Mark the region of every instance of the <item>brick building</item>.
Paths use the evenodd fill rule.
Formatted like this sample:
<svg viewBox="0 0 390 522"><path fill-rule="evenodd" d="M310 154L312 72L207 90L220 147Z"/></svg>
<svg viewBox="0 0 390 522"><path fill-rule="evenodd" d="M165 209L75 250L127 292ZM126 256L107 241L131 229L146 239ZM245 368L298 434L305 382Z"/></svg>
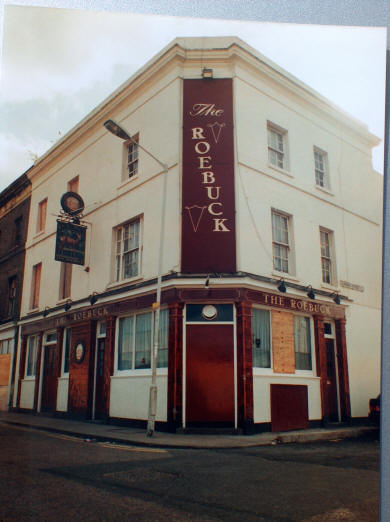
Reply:
<svg viewBox="0 0 390 522"><path fill-rule="evenodd" d="M381 176L371 168L371 150L379 141L365 127L237 38L179 38L173 41L48 151L29 170L32 189L18 363L18 388L13 405L15 409L142 424L147 420L156 309L160 310L157 368L157 421L160 428L179 429L208 425L227 426L244 430L285 430L366 417L368 398L378 393L380 352ZM81 195L85 208L77 219L86 227L85 260L81 265L55 261L56 215L60 215L60 198L68 191ZM123 127L122 140L108 132L103 124L111 118ZM161 274L161 306L155 304Z"/></svg>
<svg viewBox="0 0 390 522"><path fill-rule="evenodd" d="M17 322L20 316L20 308L24 270L25 252L25 246L29 213L31 188L26 173L16 180L0 194L0 410L8 409L10 394L9 384L13 384L13 374L14 348L18 333Z"/></svg>

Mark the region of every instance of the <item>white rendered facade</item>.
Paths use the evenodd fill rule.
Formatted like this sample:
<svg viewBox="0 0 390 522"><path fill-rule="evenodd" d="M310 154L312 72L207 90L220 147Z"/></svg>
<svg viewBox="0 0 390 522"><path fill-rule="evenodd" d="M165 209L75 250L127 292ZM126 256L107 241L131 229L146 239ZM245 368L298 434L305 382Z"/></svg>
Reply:
<svg viewBox="0 0 390 522"><path fill-rule="evenodd" d="M32 184L30 219L26 255L21 325L26 349L30 335L41 335L35 376L27 376L20 361L28 355L19 353L20 397L14 396L14 407L41 410L46 334L57 331L58 357L64 358L61 328L76 326L83 320L106 320L104 305L117 306L112 323L113 355L108 411L109 418L145 420L151 369L130 369L126 373L117 369L118 318L130 314L129 310L120 311L120 303L156 292L164 170L147 154L139 149L137 172L130 177L126 174L126 145L106 131L102 123L112 117L158 159L168 165L165 238L162 264L163 290L204 289L205 274L181 277L182 154L183 80L202 78L202 63L213 70L213 78L231 78L233 87L234 180L236 227L236 272L228 278L210 274L210 287L217 289L241 289L272 292L282 277L288 286L286 296L307 302L307 287L312 287L323 305L333 303L332 294L341 294L346 321L345 329L348 363L351 417L361 418L367 415L368 399L379 392L381 293L382 177L371 168L371 149L379 142L363 125L342 112L316 93L236 38L178 38L90 114L34 164L28 175ZM61 263L54 260L56 221L60 208L60 199L75 176L79 178L78 192L86 203L82 218L87 226L85 266L72 265L70 297L60 299L59 294ZM272 368L253 368L253 423L263 425L271 422L270 383L307 386L309 421L322 419L321 385L315 361L314 326L311 322L313 350L311 371L279 372ZM139 265L136 275L117 281L115 247L117 229L135 220L139 222L140 240L137 244ZM57 360L59 369L55 411L70 412L69 396L75 404L88 402L88 415L94 417L94 400L75 398L62 362ZM275 269L272 214L281 215L288 229L288 244L280 251L288 253L288 272ZM158 397L157 421L169 422L170 381L167 367L157 369ZM329 242L330 282L323 282L320 231L325 231ZM42 264L38 306L32 309L33 267ZM85 385L95 398L96 373L95 336L91 342L90 361L95 369L93 382ZM45 228L37 233L39 204L48 198ZM237 369L235 365L235 428L239 407ZM90 309L89 296L99 294L95 317ZM72 320L65 319L64 306L70 298L73 302L68 314L75 314ZM280 168L269 151L271 138L278 153ZM321 159L320 178L316 177L316 157ZM136 309L138 313L151 313L150 305ZM300 307L298 315L310 309ZM182 340L185 358L186 336ZM185 405L186 393L183 389L182 398Z"/></svg>

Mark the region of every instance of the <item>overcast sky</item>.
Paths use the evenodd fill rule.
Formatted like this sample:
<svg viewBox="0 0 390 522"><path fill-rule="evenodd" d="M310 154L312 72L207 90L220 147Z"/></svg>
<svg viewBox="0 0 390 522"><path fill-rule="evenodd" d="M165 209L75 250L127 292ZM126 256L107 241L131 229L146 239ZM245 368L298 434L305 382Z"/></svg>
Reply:
<svg viewBox="0 0 390 522"><path fill-rule="evenodd" d="M141 66L177 36L203 36L232 35L239 37L356 118L368 125L369 130L383 140L384 118L386 30L382 28L301 25L202 19L33 7L6 6L4 15L2 59L0 138L0 191L32 165L34 156L42 154ZM374 151L373 167L383 173L383 144Z"/></svg>

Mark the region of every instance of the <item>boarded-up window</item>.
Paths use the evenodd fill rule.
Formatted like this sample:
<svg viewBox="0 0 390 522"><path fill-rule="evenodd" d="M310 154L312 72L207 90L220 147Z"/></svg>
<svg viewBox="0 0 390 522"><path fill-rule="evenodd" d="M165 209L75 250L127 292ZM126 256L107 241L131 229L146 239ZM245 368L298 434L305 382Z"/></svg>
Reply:
<svg viewBox="0 0 390 522"><path fill-rule="evenodd" d="M30 309L34 309L39 307L39 295L40 291L41 273L42 265L43 264L39 263L38 264L33 266L32 283L31 292L31 296Z"/></svg>
<svg viewBox="0 0 390 522"><path fill-rule="evenodd" d="M275 373L295 373L294 342L294 331L293 314L288 312L273 310L271 314L272 320L272 340L273 362L273 369Z"/></svg>
<svg viewBox="0 0 390 522"><path fill-rule="evenodd" d="M62 299L69 298L71 295L71 291L72 269L72 263L61 263L60 284L59 294L59 298Z"/></svg>
<svg viewBox="0 0 390 522"><path fill-rule="evenodd" d="M43 231L45 228L46 223L47 207L47 198L46 198L40 202L38 206L38 211L37 228L37 232Z"/></svg>

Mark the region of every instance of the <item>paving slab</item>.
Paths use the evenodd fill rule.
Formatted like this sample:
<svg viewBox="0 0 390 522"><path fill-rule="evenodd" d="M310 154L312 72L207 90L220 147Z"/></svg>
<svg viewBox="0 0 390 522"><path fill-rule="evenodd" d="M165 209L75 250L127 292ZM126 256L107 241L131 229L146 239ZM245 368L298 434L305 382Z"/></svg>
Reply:
<svg viewBox="0 0 390 522"><path fill-rule="evenodd" d="M348 426L300 430L285 432L268 432L251 435L169 433L156 431L152 437L148 437L144 429L119 426L45 416L10 412L0 412L0 423L21 426L33 429L58 433L83 438L87 441L103 441L113 443L141 446L168 448L214 449L221 448L241 448L288 443L306 443L320 441L373 436L378 436L378 428L374 426Z"/></svg>

